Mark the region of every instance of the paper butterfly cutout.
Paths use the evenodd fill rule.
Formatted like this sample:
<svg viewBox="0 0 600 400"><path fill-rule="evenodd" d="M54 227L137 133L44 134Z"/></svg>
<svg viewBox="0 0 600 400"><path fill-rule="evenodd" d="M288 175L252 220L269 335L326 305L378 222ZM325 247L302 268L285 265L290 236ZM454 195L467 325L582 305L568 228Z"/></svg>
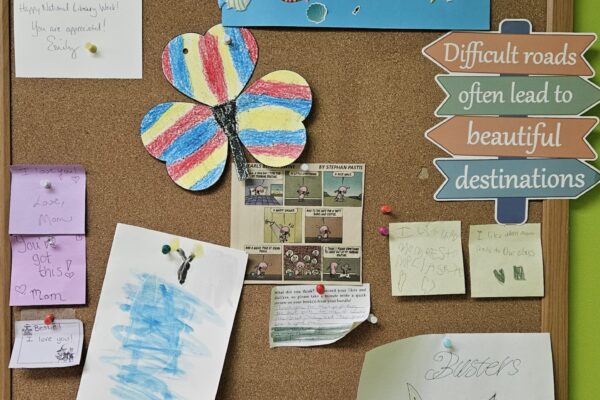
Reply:
<svg viewBox="0 0 600 400"><path fill-rule="evenodd" d="M162 55L162 68L167 79L177 90L200 103L169 102L156 105L144 116L140 127L142 142L151 155L166 163L168 174L180 186L191 191L198 191L208 188L218 181L224 170L227 158L229 144L240 180L245 180L249 174L243 147L258 161L270 167L281 167L291 164L301 155L306 143L306 132L303 122L312 107L312 97L309 85L301 76L293 72L282 70L270 73L252 84L242 93L253 73L258 56L257 44L252 34L245 28L225 28L220 24L210 29L204 36L194 33L187 33L177 36L168 43Z"/></svg>

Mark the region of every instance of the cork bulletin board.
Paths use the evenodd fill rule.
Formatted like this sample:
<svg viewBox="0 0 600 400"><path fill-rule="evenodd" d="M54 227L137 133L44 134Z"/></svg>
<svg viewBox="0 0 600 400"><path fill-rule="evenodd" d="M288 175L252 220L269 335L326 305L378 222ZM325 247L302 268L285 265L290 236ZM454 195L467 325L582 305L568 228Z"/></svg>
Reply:
<svg viewBox="0 0 600 400"><path fill-rule="evenodd" d="M365 352L379 345L410 336L429 333L460 332L552 332L557 399L567 400L567 347L568 201L531 202L529 222L542 222L546 281L544 299L504 299L474 300L468 295L419 298L396 298L391 296L388 242L377 233L377 227L388 222L411 221L462 220L464 254L468 265L467 240L469 225L494 223L493 202L437 203L432 196L443 180L431 161L445 154L424 138L424 132L440 121L433 114L445 96L433 79L441 70L423 57L420 50L444 32L277 29L251 29L259 44L259 59L254 79L277 69L295 70L310 83L315 102L307 123L308 145L299 162L366 163L366 173L363 233L364 281L371 283L372 309L379 319L378 325L363 324L340 342L326 347L268 349L270 286L246 286L243 291L217 398L226 399L354 399ZM75 308L75 316L83 321L88 345L116 223L126 223L229 246L231 166L223 179L208 192L196 194L182 190L168 178L164 165L148 155L139 138L139 121L151 106L163 101L184 99L163 77L159 56L170 38L184 32L203 33L221 20L216 0L145 1L143 7L144 65L143 80L15 79L11 31L12 1L2 0L1 85L2 100L1 193L4 200L1 209L0 400L22 400L49 396L60 399L75 399L82 367L46 370L7 370L14 320L21 319L22 308L8 306L10 259L8 228L9 164L32 163L82 164L87 172L87 305ZM492 30L505 18L528 18L536 31L569 31L572 27L572 0L492 0ZM391 203L395 211L391 218L382 216L377 208L380 203ZM424 167L429 171L428 179L418 179Z"/></svg>

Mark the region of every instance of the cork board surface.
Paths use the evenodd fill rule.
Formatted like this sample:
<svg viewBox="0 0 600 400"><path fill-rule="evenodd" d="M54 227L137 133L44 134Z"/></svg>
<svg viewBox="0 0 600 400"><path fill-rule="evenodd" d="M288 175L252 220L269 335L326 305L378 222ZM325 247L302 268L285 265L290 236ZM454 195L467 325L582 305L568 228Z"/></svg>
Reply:
<svg viewBox="0 0 600 400"><path fill-rule="evenodd" d="M366 163L363 245L364 253L364 281L371 283L373 312L379 317L379 325L363 324L340 342L321 348L268 349L269 286L245 286L221 380L219 399L353 399L356 393L364 352L381 344L418 334L452 332L532 332L541 330L540 299L473 300L468 296L438 296L426 298L393 298L391 291L387 241L376 232L379 225L399 221L461 220L468 279L468 227L472 224L494 223L493 202L437 203L431 197L443 180L431 161L446 154L425 139L422 133L440 121L432 115L445 96L433 79L441 70L421 55L421 48L438 38L442 32L398 32L315 30L252 29L259 44L259 60L253 80L277 69L292 69L306 78L314 92L314 108L307 122L309 142L300 162ZM76 308L75 315L83 321L88 344L115 227L118 221L225 245L229 244L231 167L214 189L199 195L184 191L171 181L163 164L146 153L138 134L140 118L156 103L171 100L186 100L163 78L159 55L170 38L185 31L203 33L221 20L216 0L182 0L172 2L144 1L144 80L62 80L12 79L12 163L80 163L87 169L87 253L88 288L87 306ZM23 400L46 396L67 400L75 398L82 367L46 370L14 370L12 399ZM492 0L492 26L495 31L503 18L530 18L535 31L544 31L546 22L546 0ZM529 222L541 221L541 203L531 203ZM378 210L379 203L391 203L396 213L391 217L382 216ZM428 180L417 178L423 167L429 170ZM21 308L15 307L14 319L21 319Z"/></svg>

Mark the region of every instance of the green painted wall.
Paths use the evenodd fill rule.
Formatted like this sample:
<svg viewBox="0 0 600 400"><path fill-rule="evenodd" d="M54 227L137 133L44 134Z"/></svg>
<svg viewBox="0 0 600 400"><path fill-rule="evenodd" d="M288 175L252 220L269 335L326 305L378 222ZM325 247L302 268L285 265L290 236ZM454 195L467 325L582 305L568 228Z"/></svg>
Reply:
<svg viewBox="0 0 600 400"><path fill-rule="evenodd" d="M571 202L571 223L570 306L569 317L570 321L570 399L579 400L592 400L600 398L600 337L600 187L596 188L580 199ZM575 0L575 30L579 32L594 32L600 36L600 8L597 0ZM597 42L587 54L587 58L594 66L597 72L594 81L600 85L600 43ZM600 129L597 128L588 138L600 154ZM589 114L600 116L600 106ZM594 165L600 169L600 161L595 161Z"/></svg>

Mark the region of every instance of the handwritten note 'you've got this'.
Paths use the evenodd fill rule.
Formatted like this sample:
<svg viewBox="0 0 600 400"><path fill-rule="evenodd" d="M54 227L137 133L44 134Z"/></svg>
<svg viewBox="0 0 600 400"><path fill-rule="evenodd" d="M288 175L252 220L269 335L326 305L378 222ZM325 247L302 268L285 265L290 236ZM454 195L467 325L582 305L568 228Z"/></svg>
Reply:
<svg viewBox="0 0 600 400"><path fill-rule="evenodd" d="M85 198L86 176L82 166L75 165L16 165L11 167L12 178L11 185L9 234L36 235L55 235L72 234L81 235L85 233ZM47 187L43 187L43 183L47 183Z"/></svg>
<svg viewBox="0 0 600 400"><path fill-rule="evenodd" d="M461 221L438 221L430 222L396 223L390 224L390 255L392 282L392 296L412 296L454 294L465 294L464 270L461 240Z"/></svg>
<svg viewBox="0 0 600 400"><path fill-rule="evenodd" d="M14 1L14 24L16 77L76 78L121 78L138 79L142 77L142 0L51 0L47 1L31 0ZM85 46L88 42L96 46L96 53L90 53Z"/></svg>

